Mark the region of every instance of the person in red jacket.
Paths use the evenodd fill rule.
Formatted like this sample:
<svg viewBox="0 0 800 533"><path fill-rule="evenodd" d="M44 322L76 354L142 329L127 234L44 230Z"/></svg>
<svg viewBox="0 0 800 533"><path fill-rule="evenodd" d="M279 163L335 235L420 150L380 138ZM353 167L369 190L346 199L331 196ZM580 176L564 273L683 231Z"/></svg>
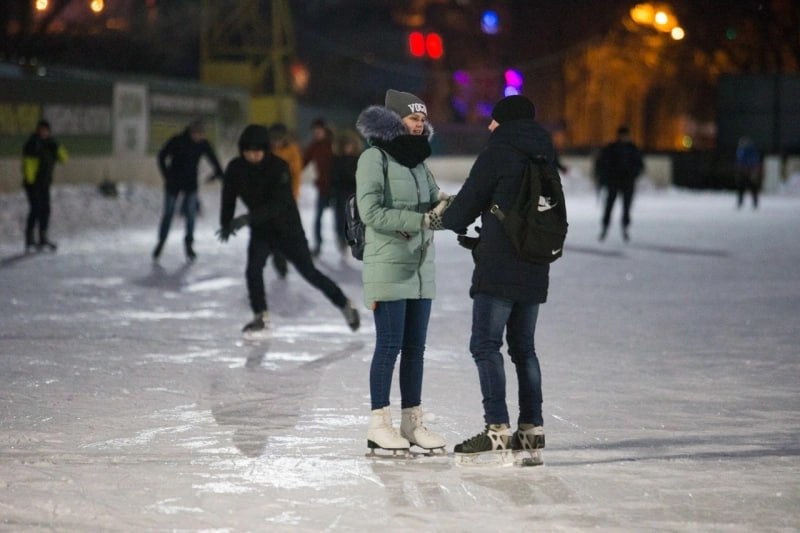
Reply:
<svg viewBox="0 0 800 533"><path fill-rule="evenodd" d="M311 125L312 140L303 153L303 168L313 162L316 168L316 178L314 182L318 192L315 212L314 231L314 245L312 249L312 255L316 257L320 254L322 243L322 217L326 208L331 207L331 200L330 179L333 160L333 133L323 118L316 118Z"/></svg>

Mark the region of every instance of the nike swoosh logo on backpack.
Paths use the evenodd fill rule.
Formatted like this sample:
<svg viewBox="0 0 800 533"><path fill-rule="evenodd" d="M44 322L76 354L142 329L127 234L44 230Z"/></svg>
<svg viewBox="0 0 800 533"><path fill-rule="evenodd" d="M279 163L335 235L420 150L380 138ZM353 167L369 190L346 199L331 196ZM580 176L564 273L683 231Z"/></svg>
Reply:
<svg viewBox="0 0 800 533"><path fill-rule="evenodd" d="M559 253L562 249L560 247L559 249L553 250L551 251L552 255L555 255Z"/></svg>
<svg viewBox="0 0 800 533"><path fill-rule="evenodd" d="M551 209L557 205L557 203L553 204L550 203L550 199L540 196L537 208L538 212L543 212Z"/></svg>

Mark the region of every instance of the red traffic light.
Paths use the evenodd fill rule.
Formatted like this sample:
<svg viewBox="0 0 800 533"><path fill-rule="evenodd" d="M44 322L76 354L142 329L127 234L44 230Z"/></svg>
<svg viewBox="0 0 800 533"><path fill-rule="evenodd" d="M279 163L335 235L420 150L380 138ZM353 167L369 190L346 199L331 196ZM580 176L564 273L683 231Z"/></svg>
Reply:
<svg viewBox="0 0 800 533"><path fill-rule="evenodd" d="M425 35L421 32L416 31L410 33L408 37L408 42L409 50L412 56L417 57L425 57Z"/></svg>
<svg viewBox="0 0 800 533"><path fill-rule="evenodd" d="M443 42L441 36L437 33L429 33L426 37L425 43L428 56L433 59L440 59L443 55L444 51L443 46Z"/></svg>
<svg viewBox="0 0 800 533"><path fill-rule="evenodd" d="M444 53L443 41L440 35L434 32L426 34L417 30L408 34L408 45L409 53L414 57L422 58L423 57L428 57L432 59L440 59Z"/></svg>

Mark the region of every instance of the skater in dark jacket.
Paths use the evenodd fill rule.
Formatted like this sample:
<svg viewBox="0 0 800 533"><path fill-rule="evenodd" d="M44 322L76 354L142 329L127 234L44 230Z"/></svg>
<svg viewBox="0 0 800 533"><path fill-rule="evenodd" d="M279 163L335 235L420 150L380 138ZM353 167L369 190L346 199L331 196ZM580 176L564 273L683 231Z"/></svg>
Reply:
<svg viewBox="0 0 800 533"><path fill-rule="evenodd" d="M179 194L183 194L183 201L181 211L186 220L184 246L187 259L192 262L196 257L193 247L193 232L198 203L198 165L201 158L205 156L214 168L215 175L221 176L223 171L211 145L206 138L205 126L202 121L196 119L182 133L171 138L158 153L158 165L164 179L165 191L165 200L163 214L159 227L158 242L152 254L154 259L158 259L167 238Z"/></svg>
<svg viewBox="0 0 800 533"><path fill-rule="evenodd" d="M49 122L42 120L37 125L36 131L30 136L23 148L23 184L30 207L26 223L25 236L25 251L30 252L36 250L55 250L57 245L48 239L48 230L50 214L50 188L52 183L54 166L58 162L64 162L68 159L67 150L51 136L51 128ZM38 241L35 240L35 231L38 224Z"/></svg>
<svg viewBox="0 0 800 533"><path fill-rule="evenodd" d="M331 168L331 193L334 201L338 246L343 257L347 257L347 240L345 230L345 215L347 199L356 192L356 173L359 156L362 150L361 143L355 133L343 132L338 138L336 144L337 149L334 155Z"/></svg>
<svg viewBox="0 0 800 533"><path fill-rule="evenodd" d="M635 192L635 182L644 169L642 154L632 141L630 131L625 125L618 129L616 141L607 145L601 150L596 163L596 173L600 182L606 185L606 198L599 241L603 241L606 237L614 204L618 194L622 194L623 207L622 222L622 237L626 242L630 239L628 229L631 222L630 212Z"/></svg>
<svg viewBox="0 0 800 533"><path fill-rule="evenodd" d="M271 152L268 129L258 125L248 125L241 134L239 141L240 156L232 160L226 168L222 189L219 238L224 242L240 228L246 225L250 225L250 239L248 247L246 273L247 287L254 318L242 329L246 334L255 333L268 328L268 308L263 276L263 269L270 254L275 250L282 252L288 260L305 279L324 294L343 314L350 328L355 331L359 326L359 315L348 299L334 282L316 269L312 260L296 203L292 194L290 172L286 162ZM234 218L237 198L246 206L248 213Z"/></svg>
<svg viewBox="0 0 800 533"><path fill-rule="evenodd" d="M549 265L527 262L517 253L497 217L487 209L496 204L507 213L515 202L529 160L542 157L555 165L555 154L550 135L534 120L535 110L533 103L522 95L513 95L500 100L493 109L488 144L478 156L465 183L442 215L442 227L459 232L481 217L480 235L478 239L459 236L459 243L472 249L475 263L470 294L473 300L473 311L470 350L477 367L483 399L485 430L455 447L457 456L514 450L532 451L544 446L540 365L534 347L534 336L539 306L546 301L549 283ZM519 399L518 429L512 435L506 400L506 381L501 351L504 331L508 346L508 352L516 371Z"/></svg>

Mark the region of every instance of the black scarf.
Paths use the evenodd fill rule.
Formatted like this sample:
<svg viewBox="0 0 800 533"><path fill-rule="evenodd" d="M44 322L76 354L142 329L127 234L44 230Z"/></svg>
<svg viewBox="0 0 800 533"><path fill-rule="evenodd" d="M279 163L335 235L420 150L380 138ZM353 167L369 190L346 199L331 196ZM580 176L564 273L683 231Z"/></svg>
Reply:
<svg viewBox="0 0 800 533"><path fill-rule="evenodd" d="M426 159L431 155L431 149L427 135L409 135L399 136L389 141L379 140L375 140L374 144L388 153L397 161L402 165L409 168L414 168Z"/></svg>

